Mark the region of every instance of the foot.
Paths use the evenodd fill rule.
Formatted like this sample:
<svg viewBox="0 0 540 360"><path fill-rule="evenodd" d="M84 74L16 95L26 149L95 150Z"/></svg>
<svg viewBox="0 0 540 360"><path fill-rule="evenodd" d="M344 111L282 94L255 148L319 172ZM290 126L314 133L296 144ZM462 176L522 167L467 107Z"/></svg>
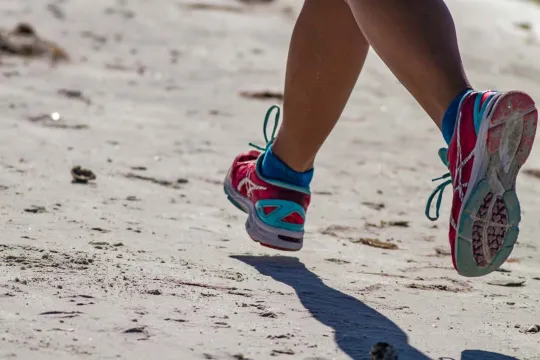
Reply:
<svg viewBox="0 0 540 360"><path fill-rule="evenodd" d="M447 185L452 184L454 189L450 221L449 238L454 266L459 274L470 277L483 276L499 268L509 256L517 240L519 231L518 226L521 218L519 202L516 193L516 179L518 172L529 156L536 132L538 114L533 100L526 94L519 92L499 92L490 91L482 93L473 92L465 96L461 103L454 134L448 149L440 149L439 154L444 164L449 168L450 173L439 179L449 178L438 187L429 198L426 214L430 220L437 220L443 191ZM432 201L438 194L435 217L430 216L430 206Z"/></svg>
<svg viewBox="0 0 540 360"><path fill-rule="evenodd" d="M304 226L306 211L310 202L310 192L308 188L303 188L266 178L260 172L264 152L264 148L255 147L262 151L254 150L236 157L224 181L224 190L230 201L238 208L248 214L248 218L246 222L246 230L249 236L260 245L280 250L291 251L298 251L303 247ZM268 112L265 121L265 138L269 147L273 139L279 115L279 108L273 106ZM266 126L271 112L277 108L276 124L271 139L266 137Z"/></svg>

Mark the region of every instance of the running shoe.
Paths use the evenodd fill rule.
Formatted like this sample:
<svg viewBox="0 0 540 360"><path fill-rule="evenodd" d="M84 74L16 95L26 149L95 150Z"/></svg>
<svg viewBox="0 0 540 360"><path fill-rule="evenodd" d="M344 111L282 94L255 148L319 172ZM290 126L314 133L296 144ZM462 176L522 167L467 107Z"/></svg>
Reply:
<svg viewBox="0 0 540 360"><path fill-rule="evenodd" d="M453 198L450 218L449 235L453 264L459 274L469 277L483 276L492 272L500 267L510 255L517 240L521 216L520 205L516 192L516 176L531 152L536 132L538 115L534 102L529 95L518 91L506 92L487 91L485 92L471 92L461 100L454 135L448 149L440 149L439 154L442 161L449 170L449 173L435 180L446 180L437 187L429 198L426 208L426 216L433 221L438 219L444 189L449 185L453 184ZM431 205L436 196L436 214L431 216Z"/></svg>
<svg viewBox="0 0 540 360"><path fill-rule="evenodd" d="M230 202L248 215L245 227L250 238L263 246L286 251L298 251L303 247L304 227L306 212L310 202L311 195L309 189L300 187L266 178L261 172L261 167L265 152L271 145L279 124L280 110L279 106L271 106L267 113L264 122L264 135L267 146L261 147L253 144L249 144L256 149L237 156L226 176L224 183L224 190ZM267 135L267 126L274 110L275 114L273 130L270 139Z"/></svg>

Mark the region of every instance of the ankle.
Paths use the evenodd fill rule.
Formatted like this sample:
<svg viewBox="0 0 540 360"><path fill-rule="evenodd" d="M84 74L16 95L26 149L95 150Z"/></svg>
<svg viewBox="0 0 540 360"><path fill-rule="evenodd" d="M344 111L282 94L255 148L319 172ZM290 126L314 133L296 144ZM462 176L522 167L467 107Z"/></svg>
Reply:
<svg viewBox="0 0 540 360"><path fill-rule="evenodd" d="M420 104L439 129L442 130L442 121L448 109L456 97L467 90L472 90L473 88L466 81L461 81L456 84L450 84L446 86L442 86L437 89L433 89L427 94L425 88L422 92L422 98L417 98L418 103Z"/></svg>
<svg viewBox="0 0 540 360"><path fill-rule="evenodd" d="M271 152L285 164L290 169L300 173L306 172L312 170L314 166L314 157L307 156L303 152L301 147L292 147L281 140L279 135L275 140L271 147Z"/></svg>
<svg viewBox="0 0 540 360"><path fill-rule="evenodd" d="M266 152L262 161L261 170L262 175L270 179L305 188L309 188L309 186L313 177L313 169L306 171L300 172L293 169L280 159L273 151L271 146Z"/></svg>

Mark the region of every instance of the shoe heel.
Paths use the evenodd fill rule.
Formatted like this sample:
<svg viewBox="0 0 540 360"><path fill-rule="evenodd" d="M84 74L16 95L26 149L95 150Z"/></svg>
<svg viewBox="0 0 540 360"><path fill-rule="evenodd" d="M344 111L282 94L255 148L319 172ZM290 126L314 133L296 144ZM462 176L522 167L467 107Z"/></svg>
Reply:
<svg viewBox="0 0 540 360"><path fill-rule="evenodd" d="M504 188L508 190L515 187L515 182L517 174L520 169L529 157L534 142L537 126L538 112L533 101L529 95L519 92L510 92L505 94L502 98L498 100L493 110L491 117L487 140L487 148L489 155L492 159L489 167L496 170L500 180L503 184Z"/></svg>
<svg viewBox="0 0 540 360"><path fill-rule="evenodd" d="M242 196L238 193L238 195L226 177L223 188L228 200L236 207L243 212L249 215L245 225L246 230L251 239L263 246L279 250L288 251L297 251L301 249L303 245L303 231L294 231L273 227L265 223L260 219L256 209L250 201L246 199L244 204Z"/></svg>
<svg viewBox="0 0 540 360"><path fill-rule="evenodd" d="M260 245L274 249L285 251L298 251L302 249L303 245L303 233L293 232L271 227L263 222L257 215L256 210L250 213L245 225L246 230L251 239L259 243Z"/></svg>

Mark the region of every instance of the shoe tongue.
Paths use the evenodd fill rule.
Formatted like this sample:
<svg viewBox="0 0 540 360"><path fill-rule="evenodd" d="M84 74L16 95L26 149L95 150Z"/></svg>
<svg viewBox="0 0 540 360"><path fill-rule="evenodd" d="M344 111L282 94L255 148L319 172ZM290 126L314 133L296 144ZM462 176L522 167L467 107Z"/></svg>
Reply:
<svg viewBox="0 0 540 360"><path fill-rule="evenodd" d="M449 168L448 155L448 149L446 148L441 148L438 152L438 154L441 160L446 167Z"/></svg>

